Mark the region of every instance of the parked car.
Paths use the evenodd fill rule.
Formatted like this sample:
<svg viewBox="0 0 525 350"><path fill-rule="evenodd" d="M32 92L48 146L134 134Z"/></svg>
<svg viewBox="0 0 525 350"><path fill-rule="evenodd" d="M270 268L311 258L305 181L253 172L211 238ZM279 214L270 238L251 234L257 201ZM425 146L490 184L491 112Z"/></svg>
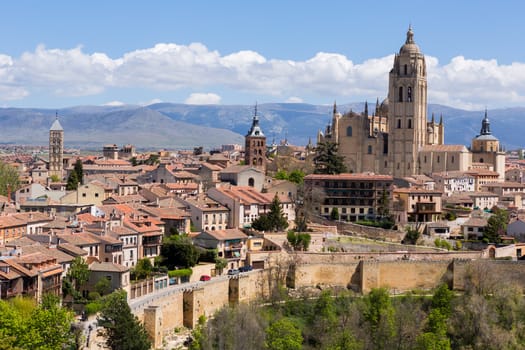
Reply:
<svg viewBox="0 0 525 350"><path fill-rule="evenodd" d="M212 278L208 275L201 275L200 277L200 281L210 281L211 279Z"/></svg>
<svg viewBox="0 0 525 350"><path fill-rule="evenodd" d="M239 269L229 269L227 273L229 275L238 275L240 273Z"/></svg>
<svg viewBox="0 0 525 350"><path fill-rule="evenodd" d="M245 272L252 271L253 269L252 265L246 265L239 268L240 273L241 272Z"/></svg>

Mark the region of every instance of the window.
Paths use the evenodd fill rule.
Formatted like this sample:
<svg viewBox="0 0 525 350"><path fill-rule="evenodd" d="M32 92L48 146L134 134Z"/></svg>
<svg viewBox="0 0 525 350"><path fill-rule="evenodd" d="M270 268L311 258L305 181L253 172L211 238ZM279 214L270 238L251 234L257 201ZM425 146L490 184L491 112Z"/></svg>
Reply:
<svg viewBox="0 0 525 350"><path fill-rule="evenodd" d="M95 198L98 198L99 197L99 193L95 193Z"/></svg>
<svg viewBox="0 0 525 350"><path fill-rule="evenodd" d="M248 180L248 186L253 187L254 187L255 183L255 182L254 178L250 177Z"/></svg>
<svg viewBox="0 0 525 350"><path fill-rule="evenodd" d="M408 122L408 129L412 129L412 119L408 119L407 124Z"/></svg>
<svg viewBox="0 0 525 350"><path fill-rule="evenodd" d="M372 147L370 144L368 147L368 154L372 154Z"/></svg>
<svg viewBox="0 0 525 350"><path fill-rule="evenodd" d="M82 193L82 197L86 197L86 193Z"/></svg>
<svg viewBox="0 0 525 350"><path fill-rule="evenodd" d="M453 155L451 158L451 163L454 163L454 159L455 160Z"/></svg>
<svg viewBox="0 0 525 350"><path fill-rule="evenodd" d="M440 163L440 156L437 156L437 163Z"/></svg>
<svg viewBox="0 0 525 350"><path fill-rule="evenodd" d="M346 136L351 137L352 135L352 127L350 126L348 126L346 130Z"/></svg>
<svg viewBox="0 0 525 350"><path fill-rule="evenodd" d="M404 67L404 75L407 75L407 64L405 64Z"/></svg>
<svg viewBox="0 0 525 350"><path fill-rule="evenodd" d="M424 163L427 163L427 157L425 154L424 159Z"/></svg>
<svg viewBox="0 0 525 350"><path fill-rule="evenodd" d="M398 100L399 102L403 102L403 87L399 87L399 91Z"/></svg>
<svg viewBox="0 0 525 350"><path fill-rule="evenodd" d="M397 119L397 128L400 129L401 127L401 119Z"/></svg>
<svg viewBox="0 0 525 350"><path fill-rule="evenodd" d="M407 100L408 102L412 102L412 90L410 86L407 89Z"/></svg>

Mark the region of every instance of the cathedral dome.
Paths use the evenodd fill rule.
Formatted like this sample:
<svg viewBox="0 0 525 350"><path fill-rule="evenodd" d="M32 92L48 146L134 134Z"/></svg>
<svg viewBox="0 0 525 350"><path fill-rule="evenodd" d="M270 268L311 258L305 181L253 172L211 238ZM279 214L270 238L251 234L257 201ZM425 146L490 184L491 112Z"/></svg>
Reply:
<svg viewBox="0 0 525 350"><path fill-rule="evenodd" d="M420 53L420 49L414 41L413 36L414 34L412 30L411 26L410 26L407 32L407 38L405 43L400 49L400 54Z"/></svg>

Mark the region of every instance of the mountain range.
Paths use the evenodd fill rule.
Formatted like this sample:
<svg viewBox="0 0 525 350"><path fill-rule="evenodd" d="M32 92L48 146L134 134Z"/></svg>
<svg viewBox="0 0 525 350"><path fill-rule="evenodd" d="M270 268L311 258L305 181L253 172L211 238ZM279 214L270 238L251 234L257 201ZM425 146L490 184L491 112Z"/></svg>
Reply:
<svg viewBox="0 0 525 350"><path fill-rule="evenodd" d="M166 103L159 103L146 106L127 105L119 106L79 106L57 110L34 108L0 108L0 143L8 144L47 145L49 129L57 114L64 129L65 147L100 150L104 144L133 144L139 149L190 149L197 145L208 149L231 143L244 144L244 136L249 130L254 113L254 106L238 105L193 105ZM315 144L317 132L324 129L331 119L333 106L298 103L269 103L256 106L262 129L269 143L287 140L290 144L303 145L308 143L310 137ZM463 144L469 146L472 138L479 134L485 111L468 111L435 104L428 104L428 118L434 113L437 122L442 114L445 127L445 143L450 144ZM525 147L521 124L525 115L525 108L496 109L488 111L492 132L508 150ZM358 112L364 111L364 103L350 103L337 106L340 112L352 110ZM370 112L375 108L375 104L369 104Z"/></svg>

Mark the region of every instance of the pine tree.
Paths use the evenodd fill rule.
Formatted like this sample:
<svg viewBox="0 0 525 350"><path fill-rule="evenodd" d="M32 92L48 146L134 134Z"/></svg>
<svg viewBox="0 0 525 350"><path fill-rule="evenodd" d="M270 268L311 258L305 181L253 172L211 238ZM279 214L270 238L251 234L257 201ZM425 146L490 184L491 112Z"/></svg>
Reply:
<svg viewBox="0 0 525 350"><path fill-rule="evenodd" d="M344 163L344 158L338 154L338 144L331 142L319 142L316 148L316 155L314 158L314 162L315 168L314 172L317 174L338 174L343 173L347 171L346 167Z"/></svg>
<svg viewBox="0 0 525 350"><path fill-rule="evenodd" d="M110 349L117 350L149 350L152 345L144 326L140 322L132 313L127 301L126 294L124 291L118 291L108 295L105 299L100 315L97 320L99 325L105 329L105 333L107 338L106 342Z"/></svg>
<svg viewBox="0 0 525 350"><path fill-rule="evenodd" d="M288 227L288 220L284 215L283 211L281 207L281 203L276 193L270 207L270 212L267 214L273 231L282 231Z"/></svg>
<svg viewBox="0 0 525 350"><path fill-rule="evenodd" d="M72 190L76 190L78 187L79 182L76 171L72 171L67 179L66 190L70 191Z"/></svg>
<svg viewBox="0 0 525 350"><path fill-rule="evenodd" d="M76 174L78 183L82 184L83 182L83 165L81 160L79 159L77 159L74 165L74 170L73 170Z"/></svg>

